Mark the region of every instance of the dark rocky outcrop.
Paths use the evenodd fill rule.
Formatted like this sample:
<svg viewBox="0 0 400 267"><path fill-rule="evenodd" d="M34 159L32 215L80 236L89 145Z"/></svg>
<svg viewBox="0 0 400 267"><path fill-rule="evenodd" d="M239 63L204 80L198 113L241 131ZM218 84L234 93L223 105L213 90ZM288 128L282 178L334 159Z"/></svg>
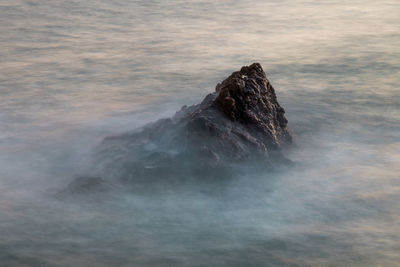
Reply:
<svg viewBox="0 0 400 267"><path fill-rule="evenodd" d="M247 168L258 166L269 168L285 159L282 155L282 146L291 143L291 136L287 129L287 122L284 109L279 105L274 89L268 80L260 64L256 63L249 66L242 67L240 71L235 72L217 86L215 92L207 95L201 103L189 107L185 106L171 118L163 119L147 125L140 131L119 136L106 138L96 152L95 162L98 172L94 175L100 175L109 180L119 180L128 181L132 184L149 181L164 181L181 183L190 180L211 180L228 178Z"/></svg>

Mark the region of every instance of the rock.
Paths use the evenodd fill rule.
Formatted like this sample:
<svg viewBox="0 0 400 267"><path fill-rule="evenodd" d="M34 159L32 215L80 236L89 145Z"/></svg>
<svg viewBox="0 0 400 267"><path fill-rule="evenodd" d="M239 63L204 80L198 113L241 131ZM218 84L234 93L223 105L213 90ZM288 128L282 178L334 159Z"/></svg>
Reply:
<svg viewBox="0 0 400 267"><path fill-rule="evenodd" d="M107 182L107 181L100 177L81 176L83 177L78 177L68 184L67 188L64 189L60 191L58 191L57 196L63 198L61 197L72 195L83 195L95 193L104 193L110 191L112 187L111 183Z"/></svg>
<svg viewBox="0 0 400 267"><path fill-rule="evenodd" d="M291 143L292 138L287 129L287 122L284 109L279 105L274 89L268 80L260 64L255 63L249 66L242 67L240 71L235 72L216 86L215 92L207 95L201 103L193 106L184 106L171 118L163 119L147 125L139 131L118 136L106 138L96 151L95 164L97 173L108 180L120 180L134 184L138 184L149 181L154 184L160 181L166 181L170 184L177 184L194 179L207 180L223 180L254 166L265 168L269 168L286 161L282 154L282 146ZM85 183L86 188L91 187L91 183Z"/></svg>
<svg viewBox="0 0 400 267"><path fill-rule="evenodd" d="M222 112L232 123L224 123L232 126L231 134L239 136L250 145L255 145L263 150L273 149L277 149L283 144L290 143L292 138L287 129L287 122L284 109L279 105L274 89L268 80L260 64L256 63L243 67L240 71L232 73L228 78L216 86L216 92L206 97L207 99L199 109L200 112L192 112L198 117L209 117L204 110L209 110L216 113L215 109Z"/></svg>
<svg viewBox="0 0 400 267"><path fill-rule="evenodd" d="M255 63L250 66L242 68L239 72L235 72L215 88L218 95L214 104L232 120L235 120L242 124L245 124L250 131L259 132L256 135L262 139L264 144L268 147L279 147L281 143L291 142L291 137L286 128L288 122L284 115L285 111L279 104L274 89L268 80L260 64Z"/></svg>

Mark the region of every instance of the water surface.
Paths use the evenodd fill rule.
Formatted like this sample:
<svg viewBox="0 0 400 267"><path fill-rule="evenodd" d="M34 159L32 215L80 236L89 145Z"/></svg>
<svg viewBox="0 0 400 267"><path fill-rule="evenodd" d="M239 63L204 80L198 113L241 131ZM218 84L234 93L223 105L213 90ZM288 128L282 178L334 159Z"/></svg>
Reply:
<svg viewBox="0 0 400 267"><path fill-rule="evenodd" d="M397 0L357 1L329 0L325 1L178 1L42 1L2 0L0 7L0 265L9 266L360 266L397 266L400 261L400 88L400 4ZM121 191L117 194L64 200L54 199L54 192L66 185L85 168L94 148L104 137L136 129L148 122L171 115L184 104L197 103L230 73L255 61L260 62L277 91L278 99L285 108L296 146L287 156L298 163L294 168L278 173L251 173L234 181L218 194L208 194L196 189L162 194L136 195Z"/></svg>

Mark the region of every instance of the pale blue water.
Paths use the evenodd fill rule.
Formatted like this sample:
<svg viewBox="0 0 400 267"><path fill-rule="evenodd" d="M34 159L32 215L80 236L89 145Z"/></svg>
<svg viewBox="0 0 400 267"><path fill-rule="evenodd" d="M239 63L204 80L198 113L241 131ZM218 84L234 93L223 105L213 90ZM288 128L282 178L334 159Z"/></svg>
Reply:
<svg viewBox="0 0 400 267"><path fill-rule="evenodd" d="M350 266L398 266L400 259L400 31L400 3L395 0L371 1L201 1L14 1L0 0L0 266ZM56 200L52 193L67 184L85 167L95 146L106 136L136 129L147 122L173 114L181 105L197 103L231 72L255 61L260 62L277 91L278 99L285 109L297 147L287 155L298 163L296 167L279 174L251 174L233 182L218 196L195 191L141 196L122 192L117 196L94 199Z"/></svg>

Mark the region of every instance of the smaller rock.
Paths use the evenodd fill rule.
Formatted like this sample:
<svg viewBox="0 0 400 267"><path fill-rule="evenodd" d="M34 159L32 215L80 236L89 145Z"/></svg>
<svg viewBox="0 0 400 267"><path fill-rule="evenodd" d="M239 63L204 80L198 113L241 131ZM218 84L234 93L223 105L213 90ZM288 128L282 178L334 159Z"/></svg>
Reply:
<svg viewBox="0 0 400 267"><path fill-rule="evenodd" d="M101 177L88 177L84 176L82 177L78 177L73 180L62 193L75 194L85 194L89 193L106 192L110 190L111 189L111 185Z"/></svg>

